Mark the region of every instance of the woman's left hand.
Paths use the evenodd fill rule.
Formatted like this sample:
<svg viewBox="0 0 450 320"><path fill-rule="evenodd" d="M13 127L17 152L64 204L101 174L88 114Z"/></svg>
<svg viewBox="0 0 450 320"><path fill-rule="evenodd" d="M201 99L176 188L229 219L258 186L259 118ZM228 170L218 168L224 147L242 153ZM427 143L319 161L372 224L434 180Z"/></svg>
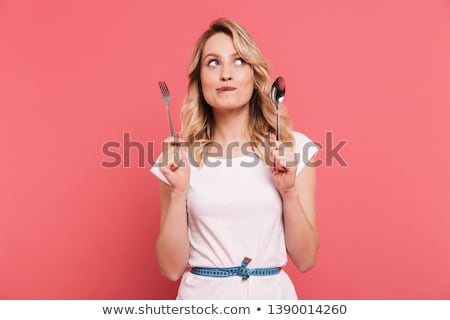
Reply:
<svg viewBox="0 0 450 320"><path fill-rule="evenodd" d="M293 146L291 144L278 141L273 141L272 145L270 148L270 158L272 165L270 169L272 175L272 179L276 187L282 196L295 190L296 173L298 164L295 155Z"/></svg>

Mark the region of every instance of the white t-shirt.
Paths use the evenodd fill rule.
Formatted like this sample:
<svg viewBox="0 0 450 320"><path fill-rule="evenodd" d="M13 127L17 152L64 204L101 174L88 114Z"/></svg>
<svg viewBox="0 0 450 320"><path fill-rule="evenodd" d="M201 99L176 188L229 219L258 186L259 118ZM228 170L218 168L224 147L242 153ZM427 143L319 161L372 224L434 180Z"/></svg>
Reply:
<svg viewBox="0 0 450 320"><path fill-rule="evenodd" d="M188 233L191 247L189 262L189 267L213 267L218 268L240 266L243 258L249 256L252 260L247 268L283 267L287 262L282 213L282 200L271 179L270 168L255 155L243 155L232 159L207 158L208 164L201 167L191 166L190 186L187 195ZM296 293L291 281L283 271L277 276L254 276L244 281L240 277L216 278L195 275L187 271L182 277L177 299L297 299ZM294 132L296 151L299 155L297 174L304 168L306 164L319 149L305 134ZM156 165L150 170L165 183L169 183Z"/></svg>

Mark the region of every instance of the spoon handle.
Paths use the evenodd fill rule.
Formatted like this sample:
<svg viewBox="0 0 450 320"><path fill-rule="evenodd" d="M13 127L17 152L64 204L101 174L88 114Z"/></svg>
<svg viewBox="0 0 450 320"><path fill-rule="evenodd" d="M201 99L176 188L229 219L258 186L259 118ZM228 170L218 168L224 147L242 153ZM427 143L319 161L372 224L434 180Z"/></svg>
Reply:
<svg viewBox="0 0 450 320"><path fill-rule="evenodd" d="M279 141L279 110L277 106L276 115L276 140Z"/></svg>

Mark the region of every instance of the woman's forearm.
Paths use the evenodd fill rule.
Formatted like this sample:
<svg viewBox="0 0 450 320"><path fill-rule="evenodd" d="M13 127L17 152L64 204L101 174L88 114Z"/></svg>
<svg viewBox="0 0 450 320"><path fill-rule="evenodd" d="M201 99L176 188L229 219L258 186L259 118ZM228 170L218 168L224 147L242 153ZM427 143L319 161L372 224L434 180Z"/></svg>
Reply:
<svg viewBox="0 0 450 320"><path fill-rule="evenodd" d="M315 222L309 220L301 204L297 191L293 190L292 192L282 195L283 201L283 205L286 247L292 260L300 272L305 272L312 268L316 262L316 258L319 245L319 239L317 229L315 226Z"/></svg>
<svg viewBox="0 0 450 320"><path fill-rule="evenodd" d="M156 246L156 253L161 273L168 279L175 281L182 275L188 263L190 247L188 237L186 203L186 198L184 194L172 192L168 198L167 210L161 223L161 227Z"/></svg>

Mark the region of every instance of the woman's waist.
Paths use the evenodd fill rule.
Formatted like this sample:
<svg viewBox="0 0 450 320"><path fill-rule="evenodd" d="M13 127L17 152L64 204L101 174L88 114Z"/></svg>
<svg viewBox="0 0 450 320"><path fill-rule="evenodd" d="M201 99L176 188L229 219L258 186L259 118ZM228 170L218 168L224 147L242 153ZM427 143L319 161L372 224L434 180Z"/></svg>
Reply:
<svg viewBox="0 0 450 320"><path fill-rule="evenodd" d="M219 278L235 276L239 276L245 280L252 276L271 276L280 273L281 267L252 268L248 267L252 259L248 257L244 257L242 261L240 266L227 267L219 268L197 267L193 267L191 270L192 273L197 275L211 277Z"/></svg>

